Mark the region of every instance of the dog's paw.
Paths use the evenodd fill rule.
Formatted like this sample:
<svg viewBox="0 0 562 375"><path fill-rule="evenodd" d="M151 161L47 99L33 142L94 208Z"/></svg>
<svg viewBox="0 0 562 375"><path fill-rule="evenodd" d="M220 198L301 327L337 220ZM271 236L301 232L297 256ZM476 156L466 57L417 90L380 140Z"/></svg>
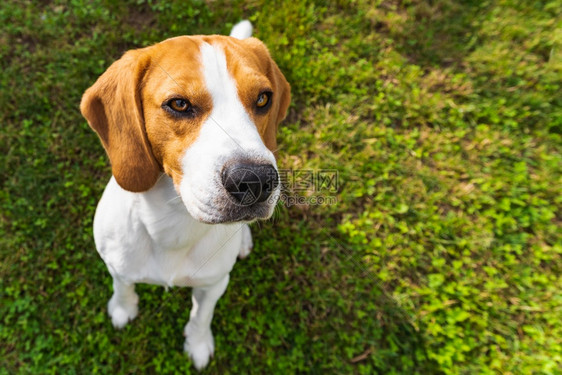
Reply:
<svg viewBox="0 0 562 375"><path fill-rule="evenodd" d="M240 250L238 256L239 259L243 259L245 258L250 254L253 247L253 242L250 227L246 224L245 224L242 229L242 242Z"/></svg>
<svg viewBox="0 0 562 375"><path fill-rule="evenodd" d="M118 329L123 328L128 322L132 320L137 316L138 312L138 296L135 294L130 298L126 301L118 300L114 294L111 298L108 304L108 312L111 318L113 326Z"/></svg>
<svg viewBox="0 0 562 375"><path fill-rule="evenodd" d="M193 335L187 334L187 336L184 345L184 350L189 356L192 361L194 366L197 370L201 370L207 366L210 360L214 353L214 339L212 334L209 329L205 334L201 335Z"/></svg>

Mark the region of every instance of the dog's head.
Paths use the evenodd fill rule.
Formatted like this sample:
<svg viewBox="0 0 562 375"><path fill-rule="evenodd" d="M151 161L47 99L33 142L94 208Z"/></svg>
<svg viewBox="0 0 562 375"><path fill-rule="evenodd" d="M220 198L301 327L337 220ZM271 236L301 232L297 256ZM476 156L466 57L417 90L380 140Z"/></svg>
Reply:
<svg viewBox="0 0 562 375"><path fill-rule="evenodd" d="M290 86L262 43L254 38L241 40L224 36L184 36L170 39L150 47L130 51L112 65L82 97L81 112L99 136L110 158L113 175L121 187L132 192L143 192L153 187L162 172L170 176L189 213L197 220L208 223L219 223L251 220L270 217L280 193L279 180L275 158L277 125L284 119L290 100Z"/></svg>

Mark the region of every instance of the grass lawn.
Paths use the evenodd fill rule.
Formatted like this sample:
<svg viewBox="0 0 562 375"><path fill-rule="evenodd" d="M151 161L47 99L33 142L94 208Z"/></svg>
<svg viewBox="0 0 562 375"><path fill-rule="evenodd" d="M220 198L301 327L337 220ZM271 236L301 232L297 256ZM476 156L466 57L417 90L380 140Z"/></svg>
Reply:
<svg viewBox="0 0 562 375"><path fill-rule="evenodd" d="M136 320L120 332L113 329L105 307L111 293L111 278L94 248L91 227L95 206L110 175L108 158L78 109L82 93L122 52L181 34L228 33L233 23L249 18L292 85L293 102L279 133L279 166L300 184L293 194L300 204L280 206L272 220L253 225L255 251L234 267L228 290L217 306L213 323L217 351L205 374L562 374L562 1L499 1L409 0L269 2L263 1L52 1L6 0L0 7L0 374L196 373L182 350L182 329L189 317L190 290L139 285L140 313ZM305 185L311 170L317 185Z"/></svg>

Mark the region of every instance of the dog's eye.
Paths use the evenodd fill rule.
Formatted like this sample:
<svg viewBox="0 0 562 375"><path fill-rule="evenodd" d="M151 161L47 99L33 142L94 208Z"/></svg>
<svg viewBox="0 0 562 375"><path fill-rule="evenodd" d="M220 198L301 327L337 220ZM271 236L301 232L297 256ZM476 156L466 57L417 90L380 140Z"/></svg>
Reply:
<svg viewBox="0 0 562 375"><path fill-rule="evenodd" d="M258 108L262 108L266 106L269 101L269 97L268 97L267 93L261 93L258 97L256 104Z"/></svg>
<svg viewBox="0 0 562 375"><path fill-rule="evenodd" d="M186 99L176 97L166 101L162 103L162 108L168 112L172 115L181 118L192 118L196 116L197 109Z"/></svg>
<svg viewBox="0 0 562 375"><path fill-rule="evenodd" d="M264 92L260 94L259 95L257 99L256 104L256 105L259 110L263 110L267 108L270 102L271 97L271 93L269 92Z"/></svg>
<svg viewBox="0 0 562 375"><path fill-rule="evenodd" d="M190 103L186 100L177 98L173 99L172 99L168 102L168 106L173 110L177 112L187 112L189 111L191 107Z"/></svg>

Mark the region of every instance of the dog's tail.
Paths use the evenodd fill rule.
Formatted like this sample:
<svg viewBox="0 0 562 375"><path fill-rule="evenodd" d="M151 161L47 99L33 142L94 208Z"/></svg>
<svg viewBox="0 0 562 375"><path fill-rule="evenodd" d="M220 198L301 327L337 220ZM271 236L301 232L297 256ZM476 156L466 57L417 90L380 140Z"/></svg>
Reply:
<svg viewBox="0 0 562 375"><path fill-rule="evenodd" d="M234 37L238 39L244 39L248 38L252 36L253 28L251 22L247 20L244 20L234 25L231 31L230 36Z"/></svg>

